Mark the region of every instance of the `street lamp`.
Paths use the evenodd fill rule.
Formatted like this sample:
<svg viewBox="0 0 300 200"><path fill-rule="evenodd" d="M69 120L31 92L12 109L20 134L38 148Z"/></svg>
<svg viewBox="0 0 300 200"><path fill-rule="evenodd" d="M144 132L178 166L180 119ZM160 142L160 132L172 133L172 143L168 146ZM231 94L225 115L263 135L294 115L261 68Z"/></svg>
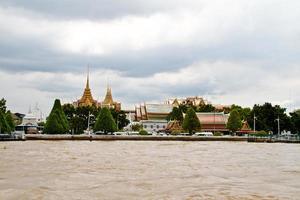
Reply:
<svg viewBox="0 0 300 200"><path fill-rule="evenodd" d="M254 135L256 131L256 121L257 117L255 116L255 112L254 114L254 118L253 116L254 122Z"/></svg>
<svg viewBox="0 0 300 200"><path fill-rule="evenodd" d="M90 130L90 117L94 115L89 114L91 113L90 112L89 110L88 117L88 125L87 130L88 128L88 135L90 136L91 135Z"/></svg>
<svg viewBox="0 0 300 200"><path fill-rule="evenodd" d="M279 115L277 119L274 120L278 122L278 125L277 123L278 127L278 137L280 134L280 120Z"/></svg>

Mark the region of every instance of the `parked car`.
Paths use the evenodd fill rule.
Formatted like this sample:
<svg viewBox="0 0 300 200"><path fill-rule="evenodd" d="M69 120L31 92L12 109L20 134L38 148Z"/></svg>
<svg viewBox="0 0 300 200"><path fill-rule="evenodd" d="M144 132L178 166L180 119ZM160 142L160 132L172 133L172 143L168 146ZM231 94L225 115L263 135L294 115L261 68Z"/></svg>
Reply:
<svg viewBox="0 0 300 200"><path fill-rule="evenodd" d="M95 135L108 135L104 133L105 132L99 131L94 132Z"/></svg>
<svg viewBox="0 0 300 200"><path fill-rule="evenodd" d="M193 135L196 136L213 136L213 133L211 132L197 132Z"/></svg>

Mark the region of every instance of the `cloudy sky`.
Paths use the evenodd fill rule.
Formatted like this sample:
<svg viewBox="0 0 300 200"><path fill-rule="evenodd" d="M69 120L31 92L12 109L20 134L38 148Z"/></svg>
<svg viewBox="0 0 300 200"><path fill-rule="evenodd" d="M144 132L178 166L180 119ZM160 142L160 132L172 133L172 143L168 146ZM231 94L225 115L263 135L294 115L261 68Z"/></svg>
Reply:
<svg viewBox="0 0 300 200"><path fill-rule="evenodd" d="M15 112L27 112L30 105L34 106L37 102L45 113L49 112L55 98L60 98L65 104L81 97L85 82L87 64L91 66L91 87L94 98L101 101L104 97L108 79L115 99L122 102L124 108L134 108L134 105L143 102L162 102L168 98L200 95L213 103L232 104L251 106L256 103L272 102L292 109L300 107L300 11L300 1L296 0L155 0L148 1L138 0L42 0L1 0L0 7L0 96L6 98L9 109Z"/></svg>

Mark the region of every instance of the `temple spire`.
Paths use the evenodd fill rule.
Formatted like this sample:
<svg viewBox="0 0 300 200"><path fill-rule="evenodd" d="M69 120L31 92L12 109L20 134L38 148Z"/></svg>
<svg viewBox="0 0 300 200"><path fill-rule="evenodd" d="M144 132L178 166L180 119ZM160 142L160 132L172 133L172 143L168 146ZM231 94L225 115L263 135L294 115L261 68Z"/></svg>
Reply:
<svg viewBox="0 0 300 200"><path fill-rule="evenodd" d="M87 67L87 76L86 89L89 89L89 64Z"/></svg>

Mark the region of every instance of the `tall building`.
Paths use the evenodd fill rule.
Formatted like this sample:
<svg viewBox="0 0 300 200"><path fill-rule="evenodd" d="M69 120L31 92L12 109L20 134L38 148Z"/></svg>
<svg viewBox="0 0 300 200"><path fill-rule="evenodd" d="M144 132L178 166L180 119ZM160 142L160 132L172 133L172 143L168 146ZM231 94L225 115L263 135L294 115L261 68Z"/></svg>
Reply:
<svg viewBox="0 0 300 200"><path fill-rule="evenodd" d="M78 100L74 102L73 101L73 105L76 107L85 106L98 106L98 102L95 100L93 98L89 84L89 68L88 70L86 84L82 97Z"/></svg>

